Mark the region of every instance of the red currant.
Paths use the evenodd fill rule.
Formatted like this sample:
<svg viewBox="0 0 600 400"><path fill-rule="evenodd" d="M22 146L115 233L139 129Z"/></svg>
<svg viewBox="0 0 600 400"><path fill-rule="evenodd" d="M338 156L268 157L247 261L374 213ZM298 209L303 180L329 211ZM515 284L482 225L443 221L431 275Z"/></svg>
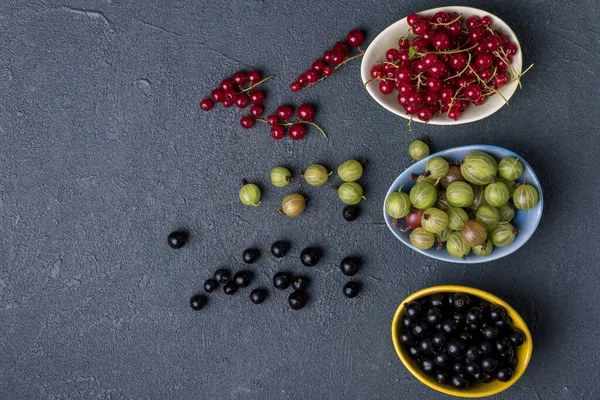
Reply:
<svg viewBox="0 0 600 400"><path fill-rule="evenodd" d="M508 64L502 59L496 56L493 56L494 65L500 69L506 69L508 68ZM511 62L511 58L509 56L506 61Z"/></svg>
<svg viewBox="0 0 600 400"><path fill-rule="evenodd" d="M455 87L460 88L466 87L470 82L471 80L470 78L465 76L462 76L458 78L455 83Z"/></svg>
<svg viewBox="0 0 600 400"><path fill-rule="evenodd" d="M440 76L444 75L447 71L447 69L446 65L442 62L436 62L429 67L429 73L433 76Z"/></svg>
<svg viewBox="0 0 600 400"><path fill-rule="evenodd" d="M469 35L470 40L474 43L477 43L481 41L484 37L485 32L483 28L480 26L476 26L470 30Z"/></svg>
<svg viewBox="0 0 600 400"><path fill-rule="evenodd" d="M233 105L234 101L234 100L230 98L227 98L222 101L223 108L229 108Z"/></svg>
<svg viewBox="0 0 600 400"><path fill-rule="evenodd" d="M471 102L476 105L480 105L484 103L486 99L486 97L484 96L480 96L479 98Z"/></svg>
<svg viewBox="0 0 600 400"><path fill-rule="evenodd" d="M491 17L487 16L483 16L480 21L481 24L485 26L490 26L492 21Z"/></svg>
<svg viewBox="0 0 600 400"><path fill-rule="evenodd" d="M361 31L357 30L351 30L347 35L347 41L350 46L355 47L359 47L364 41L365 37L363 33Z"/></svg>
<svg viewBox="0 0 600 400"><path fill-rule="evenodd" d="M412 45L413 46L420 52L426 52L427 50L427 43L424 39L420 38L413 40Z"/></svg>
<svg viewBox="0 0 600 400"><path fill-rule="evenodd" d="M334 69L330 66L325 66L325 68L323 70L323 75L329 77L327 76L331 76L334 72Z"/></svg>
<svg viewBox="0 0 600 400"><path fill-rule="evenodd" d="M397 88L400 93L409 93L413 91L413 86L410 82L404 81L400 81L402 82L398 82L398 84Z"/></svg>
<svg viewBox="0 0 600 400"><path fill-rule="evenodd" d="M428 121L432 118L433 114L432 109L427 106L423 106L418 109L417 114L418 118L423 121Z"/></svg>
<svg viewBox="0 0 600 400"><path fill-rule="evenodd" d="M306 127L302 124L300 123L296 123L298 124L293 124L289 129L289 133L290 137L294 140L298 140L302 139L305 135L306 131Z"/></svg>
<svg viewBox="0 0 600 400"><path fill-rule="evenodd" d="M262 76L260 72L256 70L253 70L248 72L247 77L248 81L252 84L258 83L261 80Z"/></svg>
<svg viewBox="0 0 600 400"><path fill-rule="evenodd" d="M236 96L237 98L238 93L236 90L232 89L227 89L229 90L224 91L225 95L225 99L228 99L235 100Z"/></svg>
<svg viewBox="0 0 600 400"><path fill-rule="evenodd" d="M422 20L417 20L412 27L413 28L413 32L417 35L422 35L426 33L429 29L429 26L427 22L421 19Z"/></svg>
<svg viewBox="0 0 600 400"><path fill-rule="evenodd" d="M293 92L298 92L300 90L302 86L299 82L295 81L290 84L290 90Z"/></svg>
<svg viewBox="0 0 600 400"><path fill-rule="evenodd" d="M227 78L229 79L224 79L220 84L220 88L226 91L234 88L235 84L234 80Z"/></svg>
<svg viewBox="0 0 600 400"><path fill-rule="evenodd" d="M435 92L439 91L442 87L442 80L436 77L432 76L428 77L425 84L427 88L428 89Z"/></svg>
<svg viewBox="0 0 600 400"><path fill-rule="evenodd" d="M393 62L399 59L400 55L399 51L398 50L394 48L389 48L391 49L388 49L385 56L387 61L392 62Z"/></svg>
<svg viewBox="0 0 600 400"><path fill-rule="evenodd" d="M406 66L401 66L396 70L395 75L396 80L402 82L410 82L412 74L412 70L410 67Z"/></svg>
<svg viewBox="0 0 600 400"><path fill-rule="evenodd" d="M225 101L225 91L224 91L221 89L214 89L211 93L211 98L212 98L214 102L222 102L224 99Z"/></svg>
<svg viewBox="0 0 600 400"><path fill-rule="evenodd" d="M348 55L350 51L350 46L345 42L338 42L334 45L333 49L334 51L337 50L341 52L344 56Z"/></svg>
<svg viewBox="0 0 600 400"><path fill-rule="evenodd" d="M491 78L492 74L492 69L490 68L484 68L479 74L480 78L484 80L487 80Z"/></svg>
<svg viewBox="0 0 600 400"><path fill-rule="evenodd" d="M393 83L390 81L386 80L382 80L379 84L379 89L382 94L389 94L393 91L394 87Z"/></svg>
<svg viewBox="0 0 600 400"><path fill-rule="evenodd" d="M236 85L239 86L243 86L247 81L247 77L246 73L242 71L239 71L235 73L232 78Z"/></svg>
<svg viewBox="0 0 600 400"><path fill-rule="evenodd" d="M304 75L306 79L309 83L313 83L317 82L319 78L317 73L315 71L311 70L308 70Z"/></svg>
<svg viewBox="0 0 600 400"><path fill-rule="evenodd" d="M255 104L250 108L250 112L253 118L260 118L262 115L264 111L264 107L263 106L259 104Z"/></svg>
<svg viewBox="0 0 600 400"><path fill-rule="evenodd" d="M464 68L466 64L467 60L467 55L466 57L464 53L455 53L457 54L452 54L449 56L449 60L450 68L457 70Z"/></svg>
<svg viewBox="0 0 600 400"><path fill-rule="evenodd" d="M480 69L486 68L491 66L493 61L491 55L490 55L486 53L481 53L476 56L475 61L476 66Z"/></svg>
<svg viewBox="0 0 600 400"><path fill-rule="evenodd" d="M466 19L466 27L470 30L480 25L480 21L478 17L476 16L472 16Z"/></svg>
<svg viewBox="0 0 600 400"><path fill-rule="evenodd" d="M293 111L292 107L285 105L280 105L276 110L277 117L282 120L287 120L293 116Z"/></svg>
<svg viewBox="0 0 600 400"><path fill-rule="evenodd" d="M409 14L407 17L407 22L410 27L413 27L416 22L421 19L420 18L419 16L420 15L412 13L414 14Z"/></svg>
<svg viewBox="0 0 600 400"><path fill-rule="evenodd" d="M243 128L247 129L252 128L254 124L254 120L252 117L248 116L245 116L240 119L240 123Z"/></svg>
<svg viewBox="0 0 600 400"><path fill-rule="evenodd" d="M416 113L418 108L415 106L411 104L406 104L404 107L404 108L407 113L412 115Z"/></svg>
<svg viewBox="0 0 600 400"><path fill-rule="evenodd" d="M420 61L415 62L413 66L414 70L417 72L424 72L427 70L427 66L423 60L418 60Z"/></svg>
<svg viewBox="0 0 600 400"><path fill-rule="evenodd" d="M474 84L470 84L466 86L465 85L464 92L466 98L472 101L477 100L481 95L481 89L478 85Z"/></svg>
<svg viewBox="0 0 600 400"><path fill-rule="evenodd" d="M398 47L401 49L409 49L410 47L410 40L406 38L400 38L398 42Z"/></svg>
<svg viewBox="0 0 600 400"><path fill-rule="evenodd" d="M423 57L422 61L428 66L432 65L433 64L438 61L438 57L434 54L432 53L428 53Z"/></svg>
<svg viewBox="0 0 600 400"><path fill-rule="evenodd" d="M424 95L423 96L423 103L427 105L432 105L438 102L438 94L435 92L430 91L426 91Z"/></svg>
<svg viewBox="0 0 600 400"><path fill-rule="evenodd" d="M370 70L370 75L372 79L382 78L384 74L384 67L380 64L375 64L377 65L373 65Z"/></svg>
<svg viewBox="0 0 600 400"><path fill-rule="evenodd" d="M314 117L315 112L314 107L310 104L302 104L297 108L296 115L300 120L307 121L312 121Z"/></svg>
<svg viewBox="0 0 600 400"><path fill-rule="evenodd" d="M411 61L409 55L409 51L404 49L400 51L399 52L399 56L398 60L399 60L398 64L401 65L408 65Z"/></svg>
<svg viewBox="0 0 600 400"><path fill-rule="evenodd" d="M510 78L509 74L503 71L499 71L494 77L493 81L496 88L500 88L508 83Z"/></svg>
<svg viewBox="0 0 600 400"><path fill-rule="evenodd" d="M438 13L434 14L433 19L434 23L441 24L446 23L450 21L448 14L444 12L436 12Z"/></svg>
<svg viewBox="0 0 600 400"><path fill-rule="evenodd" d="M500 38L494 35L492 35L486 38L482 43L484 48L489 52L493 52L497 50L498 48L502 43Z"/></svg>
<svg viewBox="0 0 600 400"><path fill-rule="evenodd" d="M450 99L453 97L454 93L454 89L450 87L446 86L447 87L442 88L440 92L439 93L440 99L445 100Z"/></svg>
<svg viewBox="0 0 600 400"><path fill-rule="evenodd" d="M453 36L460 36L462 33L462 25L459 20L449 25L447 27L448 32Z"/></svg>
<svg viewBox="0 0 600 400"><path fill-rule="evenodd" d="M438 50L443 51L448 50L450 47L450 41L448 35L444 33L439 33L435 35L433 42L434 45Z"/></svg>
<svg viewBox="0 0 600 400"><path fill-rule="evenodd" d="M408 96L407 100L409 104L416 106L418 106L422 103L423 99L422 95L418 92L411 92L413 93L409 93Z"/></svg>
<svg viewBox="0 0 600 400"><path fill-rule="evenodd" d="M406 106L408 103L408 98L407 93L399 93L397 97L397 100L400 105Z"/></svg>
<svg viewBox="0 0 600 400"><path fill-rule="evenodd" d="M509 43L504 46L504 50L506 54L506 55L511 56L515 55L517 53L518 49L516 45L512 43Z"/></svg>
<svg viewBox="0 0 600 400"><path fill-rule="evenodd" d="M238 94L235 98L235 103L238 108L244 108L248 106L250 102L250 100L248 96L246 94L242 93L240 94Z"/></svg>
<svg viewBox="0 0 600 400"><path fill-rule="evenodd" d="M203 99L200 103L200 108L205 111L210 111L213 107L213 102L209 99Z"/></svg>
<svg viewBox="0 0 600 400"><path fill-rule="evenodd" d="M333 57L333 52L330 50L328 50L324 52L323 58L325 62L330 63L331 61L332 55Z"/></svg>
<svg viewBox="0 0 600 400"><path fill-rule="evenodd" d="M312 70L318 73L321 73L326 66L326 65L323 61L319 60L315 60L317 61L314 61L311 67Z"/></svg>
<svg viewBox="0 0 600 400"><path fill-rule="evenodd" d="M303 74L297 78L297 82L302 86L308 83L306 76Z"/></svg>
<svg viewBox="0 0 600 400"><path fill-rule="evenodd" d="M455 109L453 109L448 112L448 116L450 119L457 120L460 116L461 112Z"/></svg>
<svg viewBox="0 0 600 400"><path fill-rule="evenodd" d="M279 122L279 118L276 116L278 115L270 114L272 115L268 115L266 119L268 124L268 125L273 126L277 125Z"/></svg>
<svg viewBox="0 0 600 400"><path fill-rule="evenodd" d="M261 90L256 89L258 90L254 90L249 93L251 103L254 104L262 104L264 100L265 96L264 92Z"/></svg>
<svg viewBox="0 0 600 400"><path fill-rule="evenodd" d="M436 31L432 29L430 29L421 36L427 43L433 43L435 35L436 35Z"/></svg>
<svg viewBox="0 0 600 400"><path fill-rule="evenodd" d="M330 63L334 65L338 65L342 63L344 61L345 57L343 53L339 50L333 50L332 53L330 60Z"/></svg>
<svg viewBox="0 0 600 400"><path fill-rule="evenodd" d="M279 140L281 140L285 135L285 129L283 126L279 125L274 125L271 129L271 135L274 139Z"/></svg>

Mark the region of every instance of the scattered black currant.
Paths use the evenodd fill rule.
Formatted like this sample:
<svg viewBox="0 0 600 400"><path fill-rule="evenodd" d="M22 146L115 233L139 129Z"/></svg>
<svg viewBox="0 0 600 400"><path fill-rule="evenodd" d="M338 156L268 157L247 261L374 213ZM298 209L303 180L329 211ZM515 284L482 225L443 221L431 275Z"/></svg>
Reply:
<svg viewBox="0 0 600 400"><path fill-rule="evenodd" d="M232 295L236 293L238 289L238 287L236 283L232 281L228 281L223 287L223 289L224 293L228 295Z"/></svg>
<svg viewBox="0 0 600 400"><path fill-rule="evenodd" d="M259 250L254 248L252 248L244 250L243 255L243 261L248 264L251 264L257 261L260 255L260 251Z"/></svg>
<svg viewBox="0 0 600 400"><path fill-rule="evenodd" d="M214 279L207 279L204 283L203 285L204 289L207 293L215 293L215 292L219 285L217 281Z"/></svg>
<svg viewBox="0 0 600 400"><path fill-rule="evenodd" d="M188 239L189 235L188 232L184 231L173 231L175 232L171 232L168 236L168 244L171 248L175 249L179 249L183 247L186 243Z"/></svg>
<svg viewBox="0 0 600 400"><path fill-rule="evenodd" d="M298 310L303 308L306 304L308 300L307 296L305 292L301 290L297 291L295 291L290 294L288 298L288 302L291 308L295 310Z"/></svg>
<svg viewBox="0 0 600 400"><path fill-rule="evenodd" d="M321 251L318 249L313 247L310 247L303 249L300 256L301 261L305 266L312 267L316 265L319 261L321 255Z"/></svg>
<svg viewBox="0 0 600 400"><path fill-rule="evenodd" d="M257 288L259 289L255 289L251 292L249 297L253 304L260 304L264 302L268 295L268 293L265 289Z"/></svg>
<svg viewBox="0 0 600 400"><path fill-rule="evenodd" d="M341 261L340 266L340 268L343 274L347 276L353 276L359 271L361 263L360 259L359 259L355 257L346 257Z"/></svg>
<svg viewBox="0 0 600 400"><path fill-rule="evenodd" d="M287 289L290 285L292 280L291 275L285 272L277 272L273 277L273 283L274 287L280 290L282 290Z"/></svg>
<svg viewBox="0 0 600 400"><path fill-rule="evenodd" d="M346 221L353 221L357 219L360 214L360 210L357 206L353 205L349 205L343 208L343 216Z"/></svg>
<svg viewBox="0 0 600 400"><path fill-rule="evenodd" d="M207 300L205 296L203 295L198 294L190 298L190 306L192 310L197 311L201 310L205 307L206 303Z"/></svg>
<svg viewBox="0 0 600 400"><path fill-rule="evenodd" d="M309 281L307 277L303 276L298 276L293 279L293 280L291 284L293 289L296 290L305 290L308 286Z"/></svg>
<svg viewBox="0 0 600 400"><path fill-rule="evenodd" d="M214 277L217 282L223 284L228 282L230 278L230 272L226 269L218 269L218 270L214 272Z"/></svg>
<svg viewBox="0 0 600 400"><path fill-rule="evenodd" d="M251 284L252 278L252 272L243 270L238 272L234 275L233 280L235 282L237 286L241 288L246 287Z"/></svg>
<svg viewBox="0 0 600 400"><path fill-rule="evenodd" d="M277 241L272 244L271 248L271 252L275 257L280 258L284 257L287 253L289 250L289 243L284 241Z"/></svg>
<svg viewBox="0 0 600 400"><path fill-rule="evenodd" d="M361 286L360 282L354 281L350 281L345 284L343 288L343 292L345 296L349 298L353 298L357 296L361 290Z"/></svg>

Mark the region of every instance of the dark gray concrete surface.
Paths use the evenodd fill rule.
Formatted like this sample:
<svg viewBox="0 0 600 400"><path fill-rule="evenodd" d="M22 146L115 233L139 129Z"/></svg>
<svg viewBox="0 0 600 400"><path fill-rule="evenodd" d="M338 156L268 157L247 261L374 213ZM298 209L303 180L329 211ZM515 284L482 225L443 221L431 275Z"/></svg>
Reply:
<svg viewBox="0 0 600 400"><path fill-rule="evenodd" d="M599 41L598 4L594 1L467 1L462 4L477 6L504 17L522 40L525 64L536 63L508 107L480 122L454 127L416 126L408 133L406 122L378 106L360 85L359 62L347 65L326 82L295 95L287 89L290 82L351 28L363 28L371 39L386 26L412 12L440 5L434 1L248 1L2 0L0 12L0 399L444 399L417 381L403 368L392 347L389 322L399 302L413 291L435 284L467 284L491 291L514 305L532 328L536 349L524 378L497 399L590 399L599 397L598 235L599 135L597 120ZM525 247L509 257L489 264L462 266L429 260L400 244L384 225L380 207L388 186L409 163L407 143L428 133L434 150L475 143L501 145L522 154L536 170L545 190L545 212L538 230ZM250 66L278 76L265 86L269 111L281 103L313 102L318 108L316 119L331 136L328 142L312 130L303 142L273 141L264 125L245 132L239 125L240 110L198 111L198 101L226 76ZM219 266L240 269L242 249L256 245L266 253L271 242L284 237L293 243L291 256L277 262L266 254L254 268L258 284L267 285L274 271L282 269L306 273L314 280L309 306L297 313L287 307L284 293L273 293L263 306L254 306L245 298L249 290L232 297L214 295L204 312L194 313L188 307L189 296L200 290L202 281ZM314 161L333 166L350 157L370 159L363 181L367 197L360 220L347 224L341 217L341 205L333 191L296 184L289 189L273 189L268 183L268 169L282 163L297 171ZM366 287L358 299L346 300L339 291L346 280L336 268L340 258L349 254L361 254L366 264L359 277ZM281 218L274 212L282 196L297 187L312 199L306 213L298 219ZM258 208L243 207L236 196L242 176L264 187L263 204ZM312 271L298 265L299 249L315 243L326 249L323 261ZM165 245L167 233L180 226L193 233L188 246L176 252Z"/></svg>

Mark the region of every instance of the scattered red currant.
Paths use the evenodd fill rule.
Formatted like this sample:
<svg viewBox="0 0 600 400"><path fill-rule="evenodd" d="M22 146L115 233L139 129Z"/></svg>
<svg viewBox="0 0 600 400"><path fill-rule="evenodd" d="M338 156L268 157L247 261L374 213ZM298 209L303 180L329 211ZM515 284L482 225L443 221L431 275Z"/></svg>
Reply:
<svg viewBox="0 0 600 400"><path fill-rule="evenodd" d="M248 129L253 127L254 125L254 120L252 117L248 116L245 116L240 119L240 123L242 127Z"/></svg>
<svg viewBox="0 0 600 400"><path fill-rule="evenodd" d="M213 107L213 102L209 99L203 99L200 103L200 108L205 111L210 111Z"/></svg>
<svg viewBox="0 0 600 400"><path fill-rule="evenodd" d="M294 140L298 140L302 139L305 135L306 131L306 127L302 124L298 123L297 124L293 124L289 129L289 133L290 137Z"/></svg>

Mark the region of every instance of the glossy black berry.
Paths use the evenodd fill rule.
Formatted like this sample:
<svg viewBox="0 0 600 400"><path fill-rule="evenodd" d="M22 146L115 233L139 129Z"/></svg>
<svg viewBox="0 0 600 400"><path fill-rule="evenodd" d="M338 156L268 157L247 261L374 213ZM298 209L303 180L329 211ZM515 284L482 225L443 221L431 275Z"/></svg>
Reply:
<svg viewBox="0 0 600 400"><path fill-rule="evenodd" d="M524 344L525 338L523 332L517 329L513 329L509 334L508 337L509 339L515 347L519 347Z"/></svg>
<svg viewBox="0 0 600 400"><path fill-rule="evenodd" d="M480 342L479 346L483 354L489 354L493 352L494 350L494 346L493 342L485 339Z"/></svg>
<svg viewBox="0 0 600 400"><path fill-rule="evenodd" d="M465 358L466 356L467 361L476 361L480 359L483 353L479 347L475 345L470 345L467 349L465 353Z"/></svg>
<svg viewBox="0 0 600 400"><path fill-rule="evenodd" d="M350 281L344 285L343 290L344 295L349 298L353 298L357 296L359 293L361 288L361 284L359 282L355 281Z"/></svg>
<svg viewBox="0 0 600 400"><path fill-rule="evenodd" d="M422 304L421 303L416 301L412 301L404 305L405 309L406 316L413 320L418 318L420 313L421 313L422 308Z"/></svg>
<svg viewBox="0 0 600 400"><path fill-rule="evenodd" d="M446 368L446 367L450 366L453 360L451 358L447 353L441 352L434 355L434 361L436 365L442 368Z"/></svg>
<svg viewBox="0 0 600 400"><path fill-rule="evenodd" d="M236 283L232 281L228 281L223 287L223 289L224 293L228 295L232 295L236 293L238 289L238 287Z"/></svg>
<svg viewBox="0 0 600 400"><path fill-rule="evenodd" d="M447 350L448 354L456 358L461 358L465 353L465 348L464 344L460 341L455 339L448 341Z"/></svg>
<svg viewBox="0 0 600 400"><path fill-rule="evenodd" d="M204 289L207 293L215 293L215 292L219 285L217 281L214 279L207 279L204 283L203 285Z"/></svg>
<svg viewBox="0 0 600 400"><path fill-rule="evenodd" d="M273 277L273 286L278 289L281 290L287 289L290 285L292 280L291 275L285 272L277 272Z"/></svg>
<svg viewBox="0 0 600 400"><path fill-rule="evenodd" d="M252 248L244 250L243 255L243 261L248 264L251 264L257 261L260 255L260 251L256 249Z"/></svg>
<svg viewBox="0 0 600 400"><path fill-rule="evenodd" d="M496 328L500 331L507 331L511 326L511 322L505 319L505 320L496 321L495 324Z"/></svg>
<svg viewBox="0 0 600 400"><path fill-rule="evenodd" d="M302 308L306 305L308 299L306 293L303 291L295 291L290 294L288 298L288 302L291 308L295 310L298 310Z"/></svg>
<svg viewBox="0 0 600 400"><path fill-rule="evenodd" d="M239 271L234 275L234 279L233 279L237 286L241 288L246 287L251 284L252 278L252 273L248 271Z"/></svg>
<svg viewBox="0 0 600 400"><path fill-rule="evenodd" d="M421 358L420 366L423 371L427 373L432 373L436 370L436 366L431 356L425 356Z"/></svg>
<svg viewBox="0 0 600 400"><path fill-rule="evenodd" d="M420 321L413 324L412 329L413 334L418 337L424 337L427 333L427 328L426 324L422 321Z"/></svg>
<svg viewBox="0 0 600 400"><path fill-rule="evenodd" d="M464 325L466 321L466 318L464 313L459 312L455 312L453 315L452 319L458 327L460 327Z"/></svg>
<svg viewBox="0 0 600 400"><path fill-rule="evenodd" d="M469 296L467 294L461 293L455 293L453 297L453 305L456 311L463 311L467 309L470 304L471 300Z"/></svg>
<svg viewBox="0 0 600 400"><path fill-rule="evenodd" d="M171 248L175 249L179 249L183 247L186 243L188 239L189 235L188 232L184 231L173 231L175 232L171 232L168 236L168 244Z"/></svg>
<svg viewBox="0 0 600 400"><path fill-rule="evenodd" d="M504 308L500 306L496 306L494 307L493 307L490 313L490 318L494 321L499 321L504 319L506 315L506 312Z"/></svg>
<svg viewBox="0 0 600 400"><path fill-rule="evenodd" d="M452 371L458 375L466 373L465 364L463 363L458 362L458 363L453 364L452 369Z"/></svg>
<svg viewBox="0 0 600 400"><path fill-rule="evenodd" d="M408 330L405 330L401 332L400 337L400 342L406 345L410 346L414 344L415 340L414 336L412 332Z"/></svg>
<svg viewBox="0 0 600 400"><path fill-rule="evenodd" d="M509 381L512 377L513 376L513 372L511 368L505 367L500 367L496 370L495 375L497 380L501 382L505 382Z"/></svg>
<svg viewBox="0 0 600 400"><path fill-rule="evenodd" d="M446 336L444 333L438 332L432 336L432 341L434 345L436 348L440 348L446 344Z"/></svg>
<svg viewBox="0 0 600 400"><path fill-rule="evenodd" d="M491 340L495 340L498 336L498 330L495 326L491 325L483 327L481 330L482 335L487 339Z"/></svg>
<svg viewBox="0 0 600 400"><path fill-rule="evenodd" d="M452 335L456 332L457 328L457 326L455 322L450 320L447 320L441 323L441 330L448 335Z"/></svg>
<svg viewBox="0 0 600 400"><path fill-rule="evenodd" d="M249 296L250 300L255 304L260 304L264 302L268 295L268 292L264 289L259 288L252 290L252 291Z"/></svg>
<svg viewBox="0 0 600 400"><path fill-rule="evenodd" d="M450 382L450 378L448 374L445 372L438 371L435 375L436 379L436 381L440 384L447 384Z"/></svg>
<svg viewBox="0 0 600 400"><path fill-rule="evenodd" d="M468 374L473 375L480 373L481 369L480 365L474 362L469 362L465 365L465 369Z"/></svg>
<svg viewBox="0 0 600 400"><path fill-rule="evenodd" d="M190 298L190 306L192 310L197 311L201 310L205 307L206 303L207 300L205 296L200 294L194 296Z"/></svg>
<svg viewBox="0 0 600 400"><path fill-rule="evenodd" d="M439 293L431 296L430 301L431 306L433 307L440 308L440 309L446 305L446 295Z"/></svg>
<svg viewBox="0 0 600 400"><path fill-rule="evenodd" d="M277 241L272 244L271 248L271 252L275 257L280 258L284 257L287 253L289 250L289 243L284 241Z"/></svg>
<svg viewBox="0 0 600 400"><path fill-rule="evenodd" d="M353 276L359 271L361 263L359 258L354 257L346 257L341 261L340 265L340 269L344 275L349 276Z"/></svg>
<svg viewBox="0 0 600 400"><path fill-rule="evenodd" d="M218 270L214 272L214 277L217 282L223 284L228 282L230 278L230 273L228 270L224 269L218 269Z"/></svg>
<svg viewBox="0 0 600 400"><path fill-rule="evenodd" d="M437 325L441 322L442 318L442 313L440 309L436 307L434 307L429 310L426 315L426 322L431 325Z"/></svg>
<svg viewBox="0 0 600 400"><path fill-rule="evenodd" d="M353 221L357 219L360 214L360 210L357 206L351 205L349 205L343 208L343 216L346 221Z"/></svg>
<svg viewBox="0 0 600 400"><path fill-rule="evenodd" d="M431 339L429 338L424 338L420 343L419 347L422 353L427 354L433 353L434 349L434 346Z"/></svg>
<svg viewBox="0 0 600 400"><path fill-rule="evenodd" d="M480 329L481 326L483 322L483 314L482 310L477 307L474 307L470 309L465 313L466 320L466 324L475 329Z"/></svg>
<svg viewBox="0 0 600 400"><path fill-rule="evenodd" d="M413 324L413 320L411 319L406 315L405 314L402 318L402 326L405 328L411 328Z"/></svg>
<svg viewBox="0 0 600 400"><path fill-rule="evenodd" d="M420 349L416 346L412 345L414 346L409 346L408 351L409 355L414 359L416 359L420 358L421 354L421 353Z"/></svg>
<svg viewBox="0 0 600 400"><path fill-rule="evenodd" d="M492 372L497 368L498 364L497 360L492 357L488 356L483 356L485 357L482 357L480 362L481 368L483 371L488 372Z"/></svg>
<svg viewBox="0 0 600 400"><path fill-rule="evenodd" d="M512 349L511 345L511 341L507 338L503 338L497 341L496 340L496 344L495 348L498 353L505 353L511 350Z"/></svg>
<svg viewBox="0 0 600 400"><path fill-rule="evenodd" d="M298 276L293 279L293 280L291 284L293 289L296 290L305 290L308 286L309 281L307 277L303 276Z"/></svg>
<svg viewBox="0 0 600 400"><path fill-rule="evenodd" d="M321 254L320 250L316 248L310 247L303 249L300 256L301 262L306 266L311 267L317 264L320 258Z"/></svg>
<svg viewBox="0 0 600 400"><path fill-rule="evenodd" d="M462 389L466 389L469 385L469 381L466 377L465 375L461 374L460 375L456 375L451 378L451 382L454 388L462 390Z"/></svg>

